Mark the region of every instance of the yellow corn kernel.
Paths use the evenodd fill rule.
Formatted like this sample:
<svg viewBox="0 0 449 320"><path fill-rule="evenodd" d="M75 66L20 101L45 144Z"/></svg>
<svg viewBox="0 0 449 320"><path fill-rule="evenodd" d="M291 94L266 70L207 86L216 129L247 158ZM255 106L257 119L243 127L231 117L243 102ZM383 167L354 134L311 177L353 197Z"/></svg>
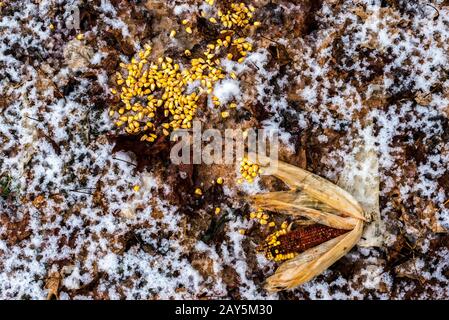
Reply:
<svg viewBox="0 0 449 320"><path fill-rule="evenodd" d="M195 194L201 196L203 194L201 189L200 188L196 188L194 192Z"/></svg>
<svg viewBox="0 0 449 320"><path fill-rule="evenodd" d="M174 38L176 35L176 31L174 30L173 29L170 33L170 38Z"/></svg>
<svg viewBox="0 0 449 320"><path fill-rule="evenodd" d="M218 177L216 181L218 185L219 183L220 185L223 184L224 181L222 177L219 177L219 179Z"/></svg>
<svg viewBox="0 0 449 320"><path fill-rule="evenodd" d="M222 118L226 118L229 117L229 113L230 112L225 111L221 112L221 114Z"/></svg>
<svg viewBox="0 0 449 320"><path fill-rule="evenodd" d="M215 214L218 215L221 211L222 210L218 207L216 207L215 210Z"/></svg>
<svg viewBox="0 0 449 320"><path fill-rule="evenodd" d="M140 190L140 186L136 185L133 187L133 189L136 193L137 192Z"/></svg>

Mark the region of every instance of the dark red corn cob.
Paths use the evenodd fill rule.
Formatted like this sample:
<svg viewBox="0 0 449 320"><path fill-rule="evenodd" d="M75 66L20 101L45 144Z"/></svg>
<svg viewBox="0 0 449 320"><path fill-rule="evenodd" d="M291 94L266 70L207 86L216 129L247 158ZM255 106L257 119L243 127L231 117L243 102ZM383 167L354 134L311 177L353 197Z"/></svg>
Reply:
<svg viewBox="0 0 449 320"><path fill-rule="evenodd" d="M337 229L318 224L314 224L296 229L289 232L283 231L279 231L271 235L266 239L266 243L263 247L266 253L267 258L279 261L289 259L300 253L341 235L349 231L345 230Z"/></svg>

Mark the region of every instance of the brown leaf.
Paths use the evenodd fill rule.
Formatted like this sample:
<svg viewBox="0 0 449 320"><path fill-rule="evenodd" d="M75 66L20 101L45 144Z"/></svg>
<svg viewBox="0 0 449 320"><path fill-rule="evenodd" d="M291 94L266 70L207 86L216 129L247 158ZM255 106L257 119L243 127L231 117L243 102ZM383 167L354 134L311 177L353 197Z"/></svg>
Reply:
<svg viewBox="0 0 449 320"><path fill-rule="evenodd" d="M30 217L27 213L22 220L12 221L12 219L9 215L5 214L0 214L0 225L6 228L6 230L2 235L1 233L0 239L6 240L9 245L15 245L23 240L27 238L31 235L31 231L29 229L29 221Z"/></svg>
<svg viewBox="0 0 449 320"><path fill-rule="evenodd" d="M291 62L292 60L290 57L288 52L285 46L281 44L276 44L268 47L268 51L270 52L272 60L271 59L270 64L273 63L277 63L279 67L287 64Z"/></svg>
<svg viewBox="0 0 449 320"><path fill-rule="evenodd" d="M45 204L46 202L44 196L40 195L36 197L35 198L32 202L34 207L36 207L38 209L42 208Z"/></svg>
<svg viewBox="0 0 449 320"><path fill-rule="evenodd" d="M55 142L53 138L46 134L43 130L39 129L38 130L38 135L41 139L42 137L44 138L49 142L57 155L59 155L61 154L61 150L59 144Z"/></svg>
<svg viewBox="0 0 449 320"><path fill-rule="evenodd" d="M46 280L45 287L48 291L47 300L52 300L53 298L58 299L59 299L59 292L61 280L61 274L58 272L51 272Z"/></svg>
<svg viewBox="0 0 449 320"><path fill-rule="evenodd" d="M203 252L204 253L193 253L191 256L191 264L193 268L194 268L206 279L210 276L214 275L213 265L213 261L209 256L208 258L208 254Z"/></svg>
<svg viewBox="0 0 449 320"><path fill-rule="evenodd" d="M432 94L428 93L418 92L416 96L415 97L415 101L419 104L423 106L427 106L431 103L433 99Z"/></svg>

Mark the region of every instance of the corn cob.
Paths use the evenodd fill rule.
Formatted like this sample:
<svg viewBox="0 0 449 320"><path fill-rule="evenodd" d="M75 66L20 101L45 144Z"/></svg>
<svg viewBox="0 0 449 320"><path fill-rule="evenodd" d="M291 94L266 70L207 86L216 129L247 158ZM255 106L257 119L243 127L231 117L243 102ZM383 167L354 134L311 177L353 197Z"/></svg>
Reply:
<svg viewBox="0 0 449 320"><path fill-rule="evenodd" d="M265 243L258 249L265 252L267 259L278 261L288 260L293 258L298 254L323 243L329 240L337 237L349 231L345 230L337 229L318 224L312 224L314 225L305 226L289 232L285 229L277 231L266 238Z"/></svg>

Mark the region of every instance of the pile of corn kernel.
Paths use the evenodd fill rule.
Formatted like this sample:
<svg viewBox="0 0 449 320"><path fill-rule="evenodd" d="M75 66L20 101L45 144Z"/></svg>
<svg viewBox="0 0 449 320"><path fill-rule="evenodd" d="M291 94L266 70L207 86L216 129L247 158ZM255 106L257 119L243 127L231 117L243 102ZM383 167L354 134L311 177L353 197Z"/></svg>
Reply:
<svg viewBox="0 0 449 320"><path fill-rule="evenodd" d="M122 67L127 69L127 78L123 77L121 73L117 73L117 84L121 86L120 98L122 105L111 109L110 116L119 115L116 124L119 128L126 124L125 131L129 134L138 134L143 132L141 139L151 142L157 138L156 125L160 126L162 134L166 136L170 134L169 129L190 128L192 120L197 108L197 102L200 96L196 92L185 94L187 81L186 72L181 72L179 64L174 63L173 59L169 57L160 57L156 63L149 63L147 59L151 52L151 46L145 46L145 50L140 51L137 57L132 59L130 65L121 64ZM158 113L163 117L164 121L155 122ZM113 95L117 93L116 89L112 91Z"/></svg>
<svg viewBox="0 0 449 320"><path fill-rule="evenodd" d="M116 81L118 88L110 91L121 98L119 104L111 107L109 115L116 120L116 127L123 127L125 132L132 135L141 135L140 141L154 142L161 135L168 136L172 130L191 128L193 119L198 109L198 100L203 93L210 95L215 84L228 76L236 80L236 73L225 74L221 65L220 58L225 56L230 59L243 63L248 52L252 50L252 46L245 38L237 36L237 32L230 28L235 27L241 30L249 25L255 9L251 6L247 7L244 3L237 4L233 3L225 14L218 9L218 18L210 17L209 22L214 23L221 23L224 29L220 32L220 38L206 46L206 50L198 56L191 59L189 67L183 68L170 57L159 57L156 62L148 60L152 49L148 44L127 64L121 62L120 66L125 72L116 72ZM193 33L191 23L187 20L183 20L182 24L188 34ZM186 93L188 85L197 81L201 83L190 93ZM215 106L221 106L218 97L212 97L212 101ZM220 116L225 119L230 115L228 111L222 111ZM237 58L225 51L239 52ZM184 55L189 57L193 54L188 50L184 50ZM176 31L172 30L170 34L171 39L176 37ZM236 104L231 102L230 109L236 108ZM208 0L208 4L213 6L214 0ZM252 24L258 27L259 21ZM203 11L201 16L207 16Z"/></svg>
<svg viewBox="0 0 449 320"><path fill-rule="evenodd" d="M240 178L236 181L239 183L243 183L244 179L249 182L253 182L256 177L260 174L262 173L262 169L256 164L250 161L248 158L245 157L241 160L240 165L240 169L239 171L243 178Z"/></svg>

